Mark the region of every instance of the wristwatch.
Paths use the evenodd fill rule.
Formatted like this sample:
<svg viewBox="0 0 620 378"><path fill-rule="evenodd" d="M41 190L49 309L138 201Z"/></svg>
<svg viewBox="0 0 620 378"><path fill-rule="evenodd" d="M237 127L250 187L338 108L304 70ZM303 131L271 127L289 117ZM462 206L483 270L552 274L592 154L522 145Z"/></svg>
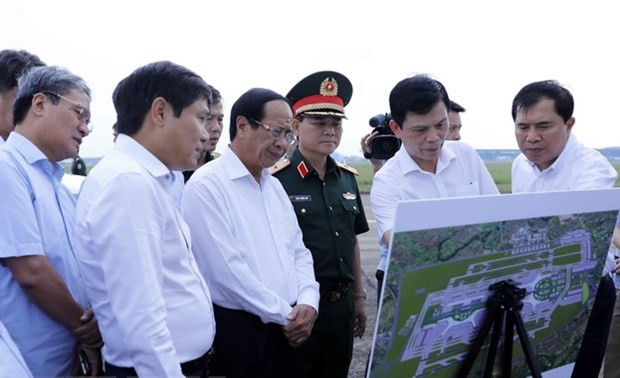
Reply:
<svg viewBox="0 0 620 378"><path fill-rule="evenodd" d="M352 294L355 299L366 299L367 297L367 293L365 289L364 289L360 292L352 291Z"/></svg>

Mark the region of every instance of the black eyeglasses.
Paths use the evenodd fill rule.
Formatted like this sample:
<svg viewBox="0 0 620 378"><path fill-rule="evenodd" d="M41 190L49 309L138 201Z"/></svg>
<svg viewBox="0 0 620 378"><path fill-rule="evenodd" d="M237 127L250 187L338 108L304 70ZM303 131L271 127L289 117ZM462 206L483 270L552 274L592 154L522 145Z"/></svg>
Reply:
<svg viewBox="0 0 620 378"><path fill-rule="evenodd" d="M93 129L91 122L90 124L91 115L90 111L83 105L68 98L54 92L48 91L44 91L43 93L52 95L64 100L72 104L71 110L75 112L77 116L79 121L84 123L87 127L90 133Z"/></svg>
<svg viewBox="0 0 620 378"><path fill-rule="evenodd" d="M269 132L274 139L278 139L283 138L287 144L287 145L291 145L295 142L296 138L295 134L289 129L278 126L271 126L250 118L250 121L262 127Z"/></svg>

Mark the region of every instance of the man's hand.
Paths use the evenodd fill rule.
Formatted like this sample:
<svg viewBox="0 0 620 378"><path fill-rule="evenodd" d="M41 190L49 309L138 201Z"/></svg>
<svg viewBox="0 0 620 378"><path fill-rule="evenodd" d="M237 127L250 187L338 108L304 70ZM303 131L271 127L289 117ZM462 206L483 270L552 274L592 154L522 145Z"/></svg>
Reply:
<svg viewBox="0 0 620 378"><path fill-rule="evenodd" d="M317 316L317 312L313 307L303 304L295 306L287 318L290 322L285 326L283 326L283 331L288 340L289 344L293 347L298 347L304 343L310 335Z"/></svg>
<svg viewBox="0 0 620 378"><path fill-rule="evenodd" d="M354 333L354 337L362 338L365 332L366 328L367 318L366 309L365 298L355 298L354 303L355 301L355 316Z"/></svg>
<svg viewBox="0 0 620 378"><path fill-rule="evenodd" d="M90 371L90 376L95 377L99 376L103 374L102 367L102 360L101 353L100 349L92 349L83 347L80 349L84 352L82 356L85 357L86 361L80 359L80 363L85 363L89 365Z"/></svg>
<svg viewBox="0 0 620 378"><path fill-rule="evenodd" d="M92 310L93 309L87 309L80 318L81 324L80 326L72 330L73 334L80 343L84 345L85 348L94 349L98 349L102 347L103 343L96 319Z"/></svg>

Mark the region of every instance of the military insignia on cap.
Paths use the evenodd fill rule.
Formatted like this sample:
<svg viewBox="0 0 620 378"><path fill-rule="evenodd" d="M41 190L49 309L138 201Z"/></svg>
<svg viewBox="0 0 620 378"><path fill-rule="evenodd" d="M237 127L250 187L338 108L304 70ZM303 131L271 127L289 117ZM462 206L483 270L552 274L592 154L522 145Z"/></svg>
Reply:
<svg viewBox="0 0 620 378"><path fill-rule="evenodd" d="M356 195L355 194L350 192L347 192L342 194L343 198L349 200L354 200L356 199Z"/></svg>
<svg viewBox="0 0 620 378"><path fill-rule="evenodd" d="M319 92L322 96L326 96L331 97L337 96L338 92L338 84L336 80L332 78L329 77L324 79L321 83L320 87Z"/></svg>
<svg viewBox="0 0 620 378"><path fill-rule="evenodd" d="M334 71L320 71L312 74L303 79L299 82L290 90L286 96L292 105L293 111L295 117L302 114L321 116L333 116L342 118L346 118L344 108L349 102L351 98L353 89L350 80L342 74Z"/></svg>

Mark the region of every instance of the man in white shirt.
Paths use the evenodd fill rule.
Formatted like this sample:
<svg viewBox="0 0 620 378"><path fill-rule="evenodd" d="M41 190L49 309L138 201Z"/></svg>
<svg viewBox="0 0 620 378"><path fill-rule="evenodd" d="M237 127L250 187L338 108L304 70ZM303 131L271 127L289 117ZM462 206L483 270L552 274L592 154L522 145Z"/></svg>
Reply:
<svg viewBox="0 0 620 378"><path fill-rule="evenodd" d="M190 233L178 210L172 195L175 180L182 180L182 175L171 172L190 169L196 166L202 145L208 137L205 126L209 114L210 90L202 78L184 67L168 62L156 62L139 68L119 83L114 91L113 100L117 114L116 130L118 134L114 148L91 171L85 180L78 198L77 210L76 247L79 264L87 286L87 292L98 319L105 344L103 352L107 376L120 376L161 377L206 376L215 327L209 291L196 265L191 249Z"/></svg>
<svg viewBox="0 0 620 378"><path fill-rule="evenodd" d="M407 200L480 195L500 194L482 159L472 147L462 142L446 142L449 126L448 113L450 102L446 89L440 82L425 75L416 75L399 82L392 90L389 98L391 114L389 125L392 131L402 142L401 147L394 157L386 161L382 168L374 176L370 195L371 205L376 219L381 248L381 255L376 278L382 283L387 261L388 250L398 201Z"/></svg>
<svg viewBox="0 0 620 378"><path fill-rule="evenodd" d="M577 190L614 187L617 176L617 172L605 157L597 151L580 144L571 132L576 119L572 116L574 105L573 95L556 81L547 80L528 84L517 93L512 104L512 116L515 123L515 136L521 153L512 163L512 193L519 193L564 190ZM610 274L615 268L613 256L608 256L599 287L572 375L576 377L597 377L604 357L615 299L615 289Z"/></svg>
<svg viewBox="0 0 620 378"><path fill-rule="evenodd" d="M232 107L230 121L230 144L219 158L199 168L188 181L183 196L183 214L192 232L194 249L199 267L212 292L217 330L214 343L216 351L211 373L230 377L300 377L301 352L298 347L309 337L318 310L319 288L314 276L312 255L304 245L292 204L279 181L267 170L282 157L293 138L291 107L284 97L270 90L254 88L248 91L239 98Z"/></svg>
<svg viewBox="0 0 620 378"><path fill-rule="evenodd" d="M93 366L97 366L101 339L96 322L89 307L75 255L73 236L75 201L69 190L60 183L64 171L59 161L76 156L81 142L90 132L90 90L84 80L64 69L43 66L34 68L20 78L15 98L13 119L16 127L0 150L0 255L0 320L6 327L34 376L71 376L78 342L87 350Z"/></svg>

